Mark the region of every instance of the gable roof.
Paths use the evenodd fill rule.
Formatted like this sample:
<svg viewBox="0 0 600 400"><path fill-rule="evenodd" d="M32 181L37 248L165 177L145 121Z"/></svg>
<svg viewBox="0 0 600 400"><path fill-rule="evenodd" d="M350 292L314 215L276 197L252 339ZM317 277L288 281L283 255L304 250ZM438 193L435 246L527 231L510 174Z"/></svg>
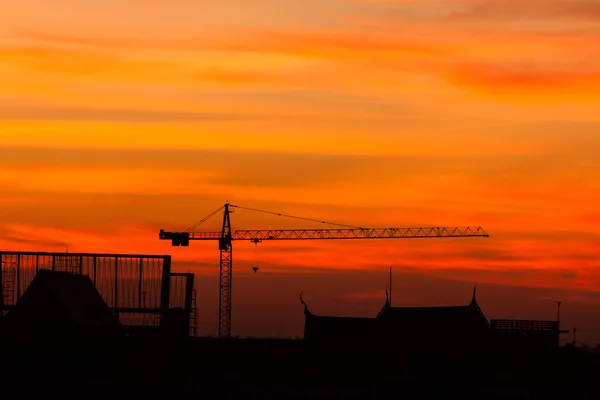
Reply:
<svg viewBox="0 0 600 400"><path fill-rule="evenodd" d="M89 331L110 327L117 328L121 325L103 299L88 276L59 271L40 270L36 275L27 289L18 300L16 306L4 318L4 327L12 325L13 329L43 329L44 333L48 333L52 330L62 331L66 330L72 333L76 331Z"/></svg>
<svg viewBox="0 0 600 400"><path fill-rule="evenodd" d="M60 304L64 310L69 313L70 317L81 322L85 321L90 322L105 318L110 309L95 287L89 276L56 271L42 270L35 277L40 288L43 286L49 296L53 296Z"/></svg>
<svg viewBox="0 0 600 400"><path fill-rule="evenodd" d="M458 306L445 306L423 307L392 307L386 293L386 301L384 305L377 315L377 319L382 320L394 320L398 319L405 320L440 320L474 318L474 317L482 319L485 323L490 325L476 301L476 287L475 285L471 301L468 305Z"/></svg>
<svg viewBox="0 0 600 400"><path fill-rule="evenodd" d="M314 315L308 308L302 297L302 293L300 293L300 300L302 305L304 305L305 323L304 339L309 339L315 338L324 339L333 339L338 340L362 338L369 337L373 335L375 331L377 320L374 318L352 317L322 316Z"/></svg>

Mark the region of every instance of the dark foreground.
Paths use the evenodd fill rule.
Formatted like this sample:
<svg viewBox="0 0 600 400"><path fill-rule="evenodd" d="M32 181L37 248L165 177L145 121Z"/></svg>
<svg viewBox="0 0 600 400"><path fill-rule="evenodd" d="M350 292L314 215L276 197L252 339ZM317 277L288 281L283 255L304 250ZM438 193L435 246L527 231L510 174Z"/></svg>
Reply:
<svg viewBox="0 0 600 400"><path fill-rule="evenodd" d="M454 396L465 398L557 398L586 399L600 396L600 386L596 381L600 371L600 357L571 349L549 352L494 350L482 350L472 354L452 352L391 352L359 349L350 346L340 349L317 349L300 340L231 339L137 339L129 338L84 343L80 341L39 341L6 339L0 348L3 397L43 395L47 398L58 396L92 399L127 398L268 398L436 398Z"/></svg>

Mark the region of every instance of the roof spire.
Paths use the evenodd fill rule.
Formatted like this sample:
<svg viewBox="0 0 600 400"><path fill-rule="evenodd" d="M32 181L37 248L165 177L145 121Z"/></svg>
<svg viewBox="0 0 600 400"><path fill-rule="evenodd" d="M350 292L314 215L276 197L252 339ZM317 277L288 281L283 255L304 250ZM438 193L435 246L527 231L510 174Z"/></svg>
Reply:
<svg viewBox="0 0 600 400"><path fill-rule="evenodd" d="M472 306L474 304L476 304L476 284L475 284L473 289L473 293L471 302Z"/></svg>
<svg viewBox="0 0 600 400"><path fill-rule="evenodd" d="M386 288L385 292L386 296L386 300L383 306L377 315L376 319L377 318L380 318L384 311L390 308L390 303L389 298L388 287L386 283Z"/></svg>

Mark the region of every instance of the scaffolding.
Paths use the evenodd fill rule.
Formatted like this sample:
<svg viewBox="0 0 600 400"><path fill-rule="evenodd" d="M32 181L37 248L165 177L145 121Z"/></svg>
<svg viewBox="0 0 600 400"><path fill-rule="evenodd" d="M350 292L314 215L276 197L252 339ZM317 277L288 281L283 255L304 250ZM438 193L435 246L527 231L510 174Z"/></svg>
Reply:
<svg viewBox="0 0 600 400"><path fill-rule="evenodd" d="M196 292L194 284L194 274L190 273L171 273L171 279L170 283L172 290L171 292L170 303L172 307L181 308L187 312L188 316L188 323L187 321L188 331L190 336L196 336L197 327L196 304Z"/></svg>
<svg viewBox="0 0 600 400"><path fill-rule="evenodd" d="M57 255L54 259L55 264L53 269L57 271L61 271L76 274L81 274L82 270L82 256L64 255Z"/></svg>
<svg viewBox="0 0 600 400"><path fill-rule="evenodd" d="M3 304L9 304L14 301L14 297L16 280L16 274L17 270L14 263L2 262L2 298Z"/></svg>
<svg viewBox="0 0 600 400"><path fill-rule="evenodd" d="M194 275L171 273L171 256L121 254L71 253L0 251L0 258L2 269L0 276L0 310L3 315L14 308L18 300L24 293L39 270L43 269L88 275L101 296L129 333L147 335L162 334L162 321L166 311L176 307L184 309L190 317L195 315L192 305ZM189 323L190 333L195 331L195 321L192 317Z"/></svg>
<svg viewBox="0 0 600 400"><path fill-rule="evenodd" d="M197 336L197 317L198 317L196 313L196 289L192 289L192 295L190 313L190 336L195 337Z"/></svg>

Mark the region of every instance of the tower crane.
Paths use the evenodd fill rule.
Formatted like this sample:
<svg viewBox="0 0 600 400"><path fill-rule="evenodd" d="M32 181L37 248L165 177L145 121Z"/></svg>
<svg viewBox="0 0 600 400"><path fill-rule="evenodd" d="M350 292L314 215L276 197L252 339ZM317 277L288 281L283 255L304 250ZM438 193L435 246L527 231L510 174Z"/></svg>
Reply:
<svg viewBox="0 0 600 400"><path fill-rule="evenodd" d="M365 228L299 217L235 205L226 203L183 232L167 232L161 228L159 235L159 240L171 240L173 246L188 246L191 240L205 241L210 240L218 241L218 246L220 253L220 291L218 336L222 338L230 337L231 326L232 286L232 242L242 240L258 244L265 240L322 240L345 239L373 239L430 238L447 238L486 237L490 236L480 227L460 227L404 228ZM319 229L239 230L232 231L231 226L230 214L233 208L242 209L280 216L339 226L337 229ZM196 227L215 215L223 209L222 231L204 232L193 231Z"/></svg>

